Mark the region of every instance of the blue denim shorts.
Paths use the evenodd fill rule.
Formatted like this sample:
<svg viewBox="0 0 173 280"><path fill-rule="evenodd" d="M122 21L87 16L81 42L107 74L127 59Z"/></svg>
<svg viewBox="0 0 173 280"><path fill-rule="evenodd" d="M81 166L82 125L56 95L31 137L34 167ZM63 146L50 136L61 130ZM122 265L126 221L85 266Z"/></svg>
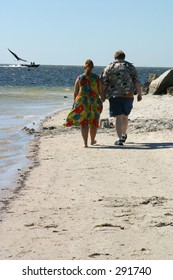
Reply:
<svg viewBox="0 0 173 280"><path fill-rule="evenodd" d="M127 116L129 115L133 107L133 104L134 98L130 98L116 97L111 97L109 100L109 109L110 117L114 117L118 115L122 115L123 114Z"/></svg>

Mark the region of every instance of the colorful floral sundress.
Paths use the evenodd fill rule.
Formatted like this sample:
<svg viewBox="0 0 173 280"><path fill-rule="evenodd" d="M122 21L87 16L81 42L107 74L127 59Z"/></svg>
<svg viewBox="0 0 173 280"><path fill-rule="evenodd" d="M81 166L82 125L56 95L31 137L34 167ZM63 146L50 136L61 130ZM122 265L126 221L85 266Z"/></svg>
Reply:
<svg viewBox="0 0 173 280"><path fill-rule="evenodd" d="M102 102L99 96L99 78L96 74L92 73L88 76L84 74L80 75L77 80L78 82L79 88L79 92L76 97L72 108L67 117L66 121L67 122L63 125L68 127L71 126L87 126L89 125L97 127L99 126L99 120L103 107Z"/></svg>

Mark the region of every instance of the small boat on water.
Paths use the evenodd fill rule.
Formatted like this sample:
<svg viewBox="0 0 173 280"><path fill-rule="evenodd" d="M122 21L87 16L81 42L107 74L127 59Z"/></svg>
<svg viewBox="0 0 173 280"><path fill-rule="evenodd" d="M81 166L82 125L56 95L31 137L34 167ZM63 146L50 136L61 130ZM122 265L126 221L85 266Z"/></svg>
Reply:
<svg viewBox="0 0 173 280"><path fill-rule="evenodd" d="M27 67L31 67L29 68L34 67L32 68L36 67L35 68L39 67L40 64L35 64L35 62L30 62L32 63L27 64L29 63L25 64L21 64L21 66ZM22 61L26 62L28 61L24 59L19 57L18 55L13 52L9 49L8 49L11 54L18 60L16 61Z"/></svg>
<svg viewBox="0 0 173 280"><path fill-rule="evenodd" d="M21 64L21 66L28 67L30 68L35 67L35 68L39 67L40 64L35 64L35 62L31 62L30 64Z"/></svg>

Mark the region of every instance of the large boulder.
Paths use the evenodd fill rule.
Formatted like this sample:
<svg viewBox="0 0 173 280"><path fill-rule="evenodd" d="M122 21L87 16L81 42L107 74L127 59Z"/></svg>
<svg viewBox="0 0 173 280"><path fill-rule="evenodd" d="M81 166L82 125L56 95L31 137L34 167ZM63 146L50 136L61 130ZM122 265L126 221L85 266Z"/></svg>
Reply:
<svg viewBox="0 0 173 280"><path fill-rule="evenodd" d="M143 83L145 84L141 86L142 94L144 95L148 94L150 82L145 82L147 83Z"/></svg>
<svg viewBox="0 0 173 280"><path fill-rule="evenodd" d="M149 90L150 83L155 79L158 78L158 75L154 73L150 73L149 76L148 81L146 82L141 86L142 92L143 95L148 94Z"/></svg>
<svg viewBox="0 0 173 280"><path fill-rule="evenodd" d="M156 73L150 73L149 75L148 82L150 83L154 80L159 77Z"/></svg>
<svg viewBox="0 0 173 280"><path fill-rule="evenodd" d="M167 87L167 94L172 95L173 97L173 87L169 87L168 89Z"/></svg>
<svg viewBox="0 0 173 280"><path fill-rule="evenodd" d="M162 94L166 94L167 92L167 88L173 86L173 69L171 69L165 72L157 78L150 82L149 89L148 93L150 94L157 95Z"/></svg>

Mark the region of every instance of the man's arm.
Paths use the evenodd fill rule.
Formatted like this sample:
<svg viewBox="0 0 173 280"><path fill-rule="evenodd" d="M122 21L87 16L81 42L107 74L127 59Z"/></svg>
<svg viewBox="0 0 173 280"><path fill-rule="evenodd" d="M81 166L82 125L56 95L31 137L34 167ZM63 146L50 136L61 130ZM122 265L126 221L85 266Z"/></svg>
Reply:
<svg viewBox="0 0 173 280"><path fill-rule="evenodd" d="M142 99L142 95L140 83L138 80L135 82L135 86L137 90L137 101L141 101Z"/></svg>

